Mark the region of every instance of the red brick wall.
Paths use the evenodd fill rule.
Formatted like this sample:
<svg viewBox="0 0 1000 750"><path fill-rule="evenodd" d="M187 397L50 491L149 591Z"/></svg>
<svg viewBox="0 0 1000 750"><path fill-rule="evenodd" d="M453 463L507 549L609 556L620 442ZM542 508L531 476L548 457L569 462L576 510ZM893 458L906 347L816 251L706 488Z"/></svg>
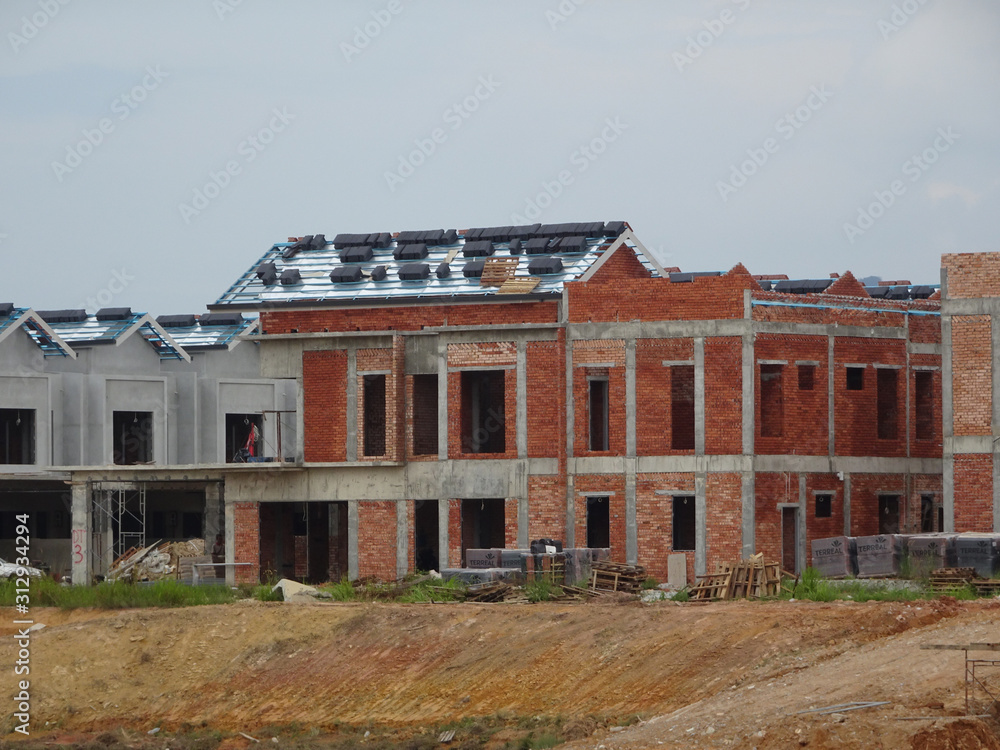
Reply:
<svg viewBox="0 0 1000 750"><path fill-rule="evenodd" d="M625 416L625 345L623 340L574 341L573 349L574 407L574 452L575 456L600 455L624 455L626 431ZM589 433L590 429L589 390L588 380L590 376L607 378L609 386L608 402L609 408L608 424L609 428L608 443L610 451L590 451ZM614 367L588 367L589 364L597 365L610 364Z"/></svg>
<svg viewBox="0 0 1000 750"><path fill-rule="evenodd" d="M517 458L516 437L516 405L517 401L516 378L516 369L512 368L504 370L504 453L464 453L462 449L462 400L461 371L448 373L448 457L454 459Z"/></svg>
<svg viewBox="0 0 1000 750"><path fill-rule="evenodd" d="M607 283L616 282L626 279L651 279L651 274L636 257L635 252L626 246L621 246L610 256L591 278L590 283Z"/></svg>
<svg viewBox="0 0 1000 750"><path fill-rule="evenodd" d="M528 480L528 506L529 510L528 529L528 539L550 538L565 540L566 528L566 488L564 479L556 474L552 476L530 476ZM514 510L516 519L516 503Z"/></svg>
<svg viewBox="0 0 1000 750"><path fill-rule="evenodd" d="M565 452L566 393L565 374L565 350L563 341L550 342L529 342L526 349L527 405L527 447L529 457L557 457Z"/></svg>
<svg viewBox="0 0 1000 750"><path fill-rule="evenodd" d="M993 463L992 454L955 454L954 459L954 510L955 532L993 532Z"/></svg>
<svg viewBox="0 0 1000 750"><path fill-rule="evenodd" d="M918 343L941 343L941 333L940 316L922 315L912 315L909 320L909 337L911 342Z"/></svg>
<svg viewBox="0 0 1000 750"><path fill-rule="evenodd" d="M234 563L250 563L250 565L236 565L235 570L235 577L236 583L256 583L260 581L260 516L258 502L234 502L234 530L235 540Z"/></svg>
<svg viewBox="0 0 1000 750"><path fill-rule="evenodd" d="M912 368L918 366L934 366L940 368L940 356L934 355L913 354L910 358L911 366L910 379L911 404L908 425L910 432L910 455L917 457L940 458L942 454L942 382L940 369L923 372L930 377L932 410L926 418L930 428L929 437L918 440L916 429L918 417L917 406L916 376L918 371Z"/></svg>
<svg viewBox="0 0 1000 750"><path fill-rule="evenodd" d="M504 546L508 549L517 548L518 534L518 508L519 502L517 498L505 498L504 503L504 512L505 534ZM560 535L554 538L562 538Z"/></svg>
<svg viewBox="0 0 1000 750"><path fill-rule="evenodd" d="M397 580L396 564L396 501L360 501L358 505L358 572L361 577L372 576L388 581Z"/></svg>
<svg viewBox="0 0 1000 750"><path fill-rule="evenodd" d="M951 299L1000 296L1000 253L971 253L943 254L942 259L942 266L947 272L947 296Z"/></svg>
<svg viewBox="0 0 1000 750"><path fill-rule="evenodd" d="M666 279L623 279L616 281L614 294L609 294L606 284L597 281L566 283L568 304L569 322L647 320L700 320L742 318L744 313L743 289L760 289L750 276L735 274L727 276L698 278L689 283L673 283Z"/></svg>
<svg viewBox="0 0 1000 750"><path fill-rule="evenodd" d="M708 473L706 484L707 565L710 572L716 563L739 560L742 556L742 502L741 475L736 473Z"/></svg>
<svg viewBox="0 0 1000 750"><path fill-rule="evenodd" d="M742 454L742 339L737 337L721 337L705 339L705 454Z"/></svg>
<svg viewBox="0 0 1000 750"><path fill-rule="evenodd" d="M693 338L679 339L639 339L636 343L636 446L638 455L690 455L694 453L693 449L672 449L671 379L673 372L672 367L663 365L664 361L693 362L694 353Z"/></svg>
<svg viewBox="0 0 1000 750"><path fill-rule="evenodd" d="M811 540L843 535L844 521L843 482L839 480L835 474L807 474L806 479L806 554L808 559L811 554ZM816 517L815 492L829 493L833 495L831 507L831 516L827 518Z"/></svg>
<svg viewBox="0 0 1000 750"><path fill-rule="evenodd" d="M899 428L896 439L878 439L877 434L877 373L873 363L906 366L905 340L895 340L836 337L834 347L834 380L835 436L836 455L849 456L906 456L905 428ZM847 390L845 364L865 364L863 379L863 390ZM906 384L904 377L905 370L900 370L897 388L897 412L905 415Z"/></svg>
<svg viewBox="0 0 1000 750"><path fill-rule="evenodd" d="M758 334L756 339L754 370L756 401L755 408L755 453L762 454L828 455L828 346L826 337L792 335ZM776 437L764 437L761 430L761 369L760 360L784 361L781 371L781 384L783 411L781 435ZM804 360L820 363L813 369L813 390L799 390L799 369L795 362Z"/></svg>
<svg viewBox="0 0 1000 750"><path fill-rule="evenodd" d="M325 462L346 461L346 417L347 351L308 351L303 353L303 378L305 462Z"/></svg>
<svg viewBox="0 0 1000 750"><path fill-rule="evenodd" d="M952 350L954 429L954 436L991 435L992 415L992 363L991 318L987 315L973 316L954 316L952 320Z"/></svg>
<svg viewBox="0 0 1000 750"><path fill-rule="evenodd" d="M908 508L905 502L907 496L904 475L852 474L851 479L851 535L856 537L879 534L879 493L899 494L900 529L904 529L914 508ZM919 505L915 510L919 514Z"/></svg>
<svg viewBox="0 0 1000 750"><path fill-rule="evenodd" d="M266 311L261 313L261 331L270 334L340 331L419 330L432 327L529 323L549 323L558 321L558 304L553 301L539 301L517 302L505 301L499 304L422 305L343 309Z"/></svg>
<svg viewBox="0 0 1000 750"><path fill-rule="evenodd" d="M882 299L843 298L839 299L817 294L801 295L770 292L753 292L753 300L790 303L786 305L758 305L753 307L752 318L759 321L846 325L866 327L892 327L901 328L906 325L906 310L940 311L940 302L931 300L894 301ZM803 304L825 305L815 308L802 307ZM899 313L887 312L898 309Z"/></svg>
<svg viewBox="0 0 1000 750"><path fill-rule="evenodd" d="M757 473L755 477L755 547L757 552L763 552L767 561L782 561L781 513L777 506L786 503L796 504L799 500L799 484L798 473Z"/></svg>
<svg viewBox="0 0 1000 750"><path fill-rule="evenodd" d="M648 574L663 583L668 580L668 556L675 553L672 547L673 514L672 509L673 495L658 495L656 490L676 490L678 495L695 495L694 475L690 474L642 474L637 477L636 498L636 511L638 546L638 563L646 568ZM694 583L694 551L683 551L687 558L687 575L689 583Z"/></svg>
<svg viewBox="0 0 1000 750"><path fill-rule="evenodd" d="M586 528L587 506L587 494L600 494L610 496L609 505L609 524L611 548L611 560L626 563L625 483L623 475L576 475L574 489L576 494L574 500L575 532L576 546L586 546L587 532Z"/></svg>

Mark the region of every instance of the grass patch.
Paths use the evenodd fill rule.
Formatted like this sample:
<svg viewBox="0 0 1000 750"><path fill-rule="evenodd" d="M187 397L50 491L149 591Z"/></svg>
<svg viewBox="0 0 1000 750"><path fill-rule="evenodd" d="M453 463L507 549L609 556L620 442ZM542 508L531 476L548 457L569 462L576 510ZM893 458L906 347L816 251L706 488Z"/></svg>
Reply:
<svg viewBox="0 0 1000 750"><path fill-rule="evenodd" d="M559 588L550 580L544 578L540 578L525 584L525 590L528 600L533 603L544 601L548 601L554 594L562 593L555 590Z"/></svg>
<svg viewBox="0 0 1000 750"><path fill-rule="evenodd" d="M685 588L681 590L676 592L671 598L672 601L681 603L690 601L690 597L689 590Z"/></svg>
<svg viewBox="0 0 1000 750"><path fill-rule="evenodd" d="M647 577L641 585L642 590L647 590L656 589L659 585L657 580L652 577Z"/></svg>
<svg viewBox="0 0 1000 750"><path fill-rule="evenodd" d="M121 582L103 582L95 586L63 586L50 579L33 579L30 583L29 594L31 605L57 607L65 610L79 608L117 609L151 607L179 607L230 603L241 597L239 593L225 586L190 586L174 580L163 580L148 584L136 584ZM15 604L15 585L12 580L0 581L0 606L11 606Z"/></svg>
<svg viewBox="0 0 1000 750"><path fill-rule="evenodd" d="M457 578L453 578L446 581L438 579L429 579L418 583L412 586L396 600L401 603L423 603L449 601L456 601L465 592L465 585Z"/></svg>
<svg viewBox="0 0 1000 750"><path fill-rule="evenodd" d="M353 585L347 578L343 578L341 581L321 588L330 593L333 600L342 602L353 601L357 598L357 593Z"/></svg>

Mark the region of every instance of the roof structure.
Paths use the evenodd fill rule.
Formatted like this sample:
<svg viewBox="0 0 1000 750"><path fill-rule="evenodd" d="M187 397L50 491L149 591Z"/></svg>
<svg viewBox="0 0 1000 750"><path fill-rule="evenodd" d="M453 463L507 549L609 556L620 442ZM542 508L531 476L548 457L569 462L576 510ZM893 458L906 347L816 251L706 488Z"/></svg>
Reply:
<svg viewBox="0 0 1000 750"><path fill-rule="evenodd" d="M18 328L23 329L47 356L65 356L76 358L78 349L104 345L118 345L135 335L141 336L157 353L161 359L191 361L190 352L215 349L231 349L238 343L240 334L254 333L259 323L255 318L246 319L241 313L207 314L200 316L162 316L156 321L148 313L134 312L129 308L105 308L92 315L81 309L37 311L27 308L18 308L10 303L0 303L0 342Z"/></svg>
<svg viewBox="0 0 1000 750"><path fill-rule="evenodd" d="M577 223L473 228L465 230L404 231L399 233L337 234L331 242L323 235L312 235L274 244L210 309L256 309L276 305L320 303L329 304L376 304L387 301L482 297L500 295L545 296L562 294L565 282L582 279L593 266L620 246L628 246L653 276L666 276L664 269L632 233L626 222Z"/></svg>

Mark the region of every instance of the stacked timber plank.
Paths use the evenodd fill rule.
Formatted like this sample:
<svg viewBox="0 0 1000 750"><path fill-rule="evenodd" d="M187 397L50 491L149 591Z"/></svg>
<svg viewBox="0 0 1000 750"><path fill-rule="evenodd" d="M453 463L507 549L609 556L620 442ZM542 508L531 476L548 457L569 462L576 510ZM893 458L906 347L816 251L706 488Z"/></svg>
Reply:
<svg viewBox="0 0 1000 750"><path fill-rule="evenodd" d="M606 560L592 562L590 589L597 591L632 593L638 593L646 576L645 569L641 566L635 566L618 563Z"/></svg>
<svg viewBox="0 0 1000 750"><path fill-rule="evenodd" d="M973 587L979 596L990 596L1000 594L1000 580L983 578L974 567L964 567L960 568L944 568L933 572L930 577L930 587L936 593L947 593L952 590L969 586Z"/></svg>
<svg viewBox="0 0 1000 750"><path fill-rule="evenodd" d="M699 582L689 590L690 600L718 600L746 598L753 599L767 597L778 596L780 592L781 573L779 562L768 563L764 561L763 554L759 553L747 559L736 562L717 563L715 572L704 576L698 576Z"/></svg>

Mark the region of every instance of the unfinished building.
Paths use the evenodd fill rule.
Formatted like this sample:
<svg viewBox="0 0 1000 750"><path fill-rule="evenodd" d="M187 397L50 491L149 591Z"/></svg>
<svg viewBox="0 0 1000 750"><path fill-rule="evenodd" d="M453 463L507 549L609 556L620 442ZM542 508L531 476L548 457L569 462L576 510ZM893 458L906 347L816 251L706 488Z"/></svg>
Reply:
<svg viewBox="0 0 1000 750"><path fill-rule="evenodd" d="M155 542L214 536L222 530L226 472L263 467L246 459L285 458L278 449L281 428L293 451L295 442L295 382L261 379L258 347L239 338L257 327L239 313L163 316L158 319L126 308L102 309L92 316L83 310L40 311L0 304L0 557L15 558L15 514L28 513L32 556L55 575L71 574L75 583L86 583L105 572L113 559L129 548Z"/></svg>
<svg viewBox="0 0 1000 750"><path fill-rule="evenodd" d="M901 283L867 289L852 276L804 281L752 275L740 264L726 273L685 273L661 267L624 222L467 229L306 237L276 244L211 307L215 310L259 312L261 329L247 338L259 343L263 378L296 380L300 401L299 464L227 477L226 510L238 578L248 580L292 569L297 577L320 579L339 574L394 578L414 569L461 566L467 548L527 547L530 539L552 537L572 546L610 546L612 559L643 565L654 577L667 578L667 554L683 552L692 577L717 562L761 551L791 570L804 568L809 540L830 535L951 529L965 518L945 498L942 485L942 355L939 295L934 288Z"/></svg>

